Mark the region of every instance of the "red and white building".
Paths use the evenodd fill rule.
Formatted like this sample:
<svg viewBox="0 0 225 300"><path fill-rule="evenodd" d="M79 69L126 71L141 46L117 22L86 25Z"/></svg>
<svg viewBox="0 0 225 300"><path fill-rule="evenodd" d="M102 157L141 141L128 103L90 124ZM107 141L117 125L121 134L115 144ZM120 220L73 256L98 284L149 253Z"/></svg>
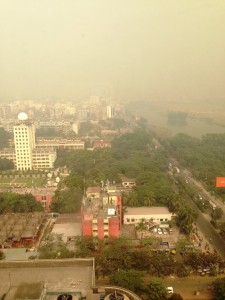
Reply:
<svg viewBox="0 0 225 300"><path fill-rule="evenodd" d="M89 188L86 197L84 197L81 211L82 225L82 236L90 236L97 237L101 239L113 237L119 237L119 233L122 227L122 197L120 192L101 192L97 195L94 193L90 193L92 189L95 190L95 188ZM97 189L100 190L100 188Z"/></svg>

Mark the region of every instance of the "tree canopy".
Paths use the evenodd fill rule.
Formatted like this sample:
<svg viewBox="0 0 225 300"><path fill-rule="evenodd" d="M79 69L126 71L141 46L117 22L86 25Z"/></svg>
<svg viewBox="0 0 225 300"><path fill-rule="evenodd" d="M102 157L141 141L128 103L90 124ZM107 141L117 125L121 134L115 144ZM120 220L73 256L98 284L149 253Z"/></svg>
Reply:
<svg viewBox="0 0 225 300"><path fill-rule="evenodd" d="M7 213L13 213L32 212L41 211L44 209L41 205L35 198L32 194L19 194L7 192L8 193L0 193L0 214Z"/></svg>
<svg viewBox="0 0 225 300"><path fill-rule="evenodd" d="M183 167L190 168L195 178L199 180L203 180L206 185L210 191L216 193L222 197L225 202L225 190L221 188L215 188L215 181L216 177L225 177L224 155L225 157L225 134L208 134L204 135L201 139L191 137L185 134L179 134L169 139L169 147L168 149L173 157L176 157L179 162Z"/></svg>
<svg viewBox="0 0 225 300"><path fill-rule="evenodd" d="M166 151L159 149L156 150L153 146L152 135L143 130L139 129L133 133L128 133L116 138L112 142L112 149L101 149L94 151L83 150L81 151L60 151L56 162L56 166L62 166L66 165L70 168L71 172L70 176L66 179L67 185L76 182L83 187L100 185L102 181L109 181L113 184L121 184L121 178L124 177L136 179L136 185L133 195L127 197L126 201L126 205L137 206L165 205L169 196L172 191L171 179L166 174L168 158ZM136 199L131 199L135 195Z"/></svg>
<svg viewBox="0 0 225 300"><path fill-rule="evenodd" d="M10 170L14 169L14 165L13 161L6 158L0 158L0 171L3 171Z"/></svg>
<svg viewBox="0 0 225 300"><path fill-rule="evenodd" d="M4 130L4 128L0 127L0 149L6 148L8 144L8 139L10 138L11 134Z"/></svg>

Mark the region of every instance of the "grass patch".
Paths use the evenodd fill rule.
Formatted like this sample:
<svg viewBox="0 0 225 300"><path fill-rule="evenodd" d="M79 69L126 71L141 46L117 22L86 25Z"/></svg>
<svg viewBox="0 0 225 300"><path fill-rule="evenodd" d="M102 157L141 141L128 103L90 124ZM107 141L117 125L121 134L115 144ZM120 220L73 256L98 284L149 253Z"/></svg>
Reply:
<svg viewBox="0 0 225 300"><path fill-rule="evenodd" d="M0 181L0 187L15 187L23 185L21 186L26 187L39 187L43 186L46 182L46 179L44 178L19 178L13 179L5 178L1 178Z"/></svg>
<svg viewBox="0 0 225 300"><path fill-rule="evenodd" d="M39 299L40 296L43 288L43 282L38 282L36 283L21 283L18 287L15 294L15 299Z"/></svg>

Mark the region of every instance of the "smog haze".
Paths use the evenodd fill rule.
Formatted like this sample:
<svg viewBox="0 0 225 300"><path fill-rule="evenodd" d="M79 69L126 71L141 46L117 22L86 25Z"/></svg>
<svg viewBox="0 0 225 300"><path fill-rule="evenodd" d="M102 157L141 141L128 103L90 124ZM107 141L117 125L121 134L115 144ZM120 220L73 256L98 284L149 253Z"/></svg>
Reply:
<svg viewBox="0 0 225 300"><path fill-rule="evenodd" d="M96 87L106 86L112 94L120 99L136 100L140 99L161 101L171 99L182 102L188 99L195 101L207 99L214 101L224 99L225 93L225 0L58 0L0 0L0 99L45 99L57 97L75 100L89 96Z"/></svg>

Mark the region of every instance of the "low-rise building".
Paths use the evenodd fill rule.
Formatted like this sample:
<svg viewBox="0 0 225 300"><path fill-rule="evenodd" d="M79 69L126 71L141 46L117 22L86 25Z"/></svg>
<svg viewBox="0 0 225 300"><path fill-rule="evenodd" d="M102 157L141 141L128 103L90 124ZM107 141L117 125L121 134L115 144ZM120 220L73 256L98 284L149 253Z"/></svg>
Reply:
<svg viewBox="0 0 225 300"><path fill-rule="evenodd" d="M171 221L173 214L169 211L167 207L127 207L124 213L124 217L123 218L124 224L137 224L141 222L142 221L154 223L162 227L166 227L168 226L168 222Z"/></svg>
<svg viewBox="0 0 225 300"><path fill-rule="evenodd" d="M53 169L54 167L54 163L56 159L57 155L56 152L57 151L52 148L47 149L43 148L36 148L32 150L31 159L32 165L32 169ZM14 165L15 166L17 170L25 170L25 169L20 160L17 159L15 149L13 148L6 148L0 151L0 158L5 158L13 161Z"/></svg>
<svg viewBox="0 0 225 300"><path fill-rule="evenodd" d="M107 148L111 148L111 142L106 140L100 139L96 140L93 142L93 149L100 149Z"/></svg>
<svg viewBox="0 0 225 300"><path fill-rule="evenodd" d="M36 148L40 148L38 147L49 149L49 148L58 149L80 150L84 150L85 146L85 142L81 140L75 139L69 139L55 138L51 139L43 138L38 138L36 144Z"/></svg>
<svg viewBox="0 0 225 300"><path fill-rule="evenodd" d="M136 186L136 182L135 179L127 178L121 178L122 184L122 186L125 188L129 188L127 189L132 188L135 186Z"/></svg>

